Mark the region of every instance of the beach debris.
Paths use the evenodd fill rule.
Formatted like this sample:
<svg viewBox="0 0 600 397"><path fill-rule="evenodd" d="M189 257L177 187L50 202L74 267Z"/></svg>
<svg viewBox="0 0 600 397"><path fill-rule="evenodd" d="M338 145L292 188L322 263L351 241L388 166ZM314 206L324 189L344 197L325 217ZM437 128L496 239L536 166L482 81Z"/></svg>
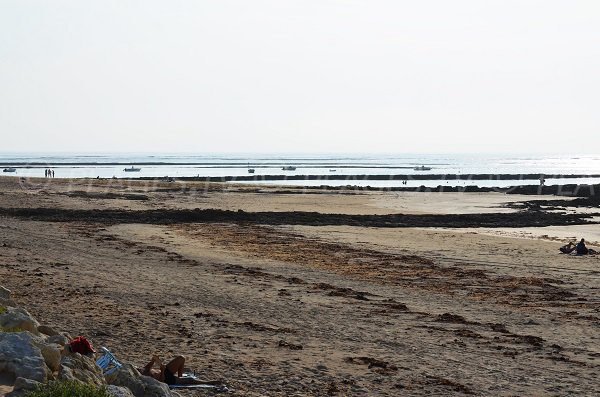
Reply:
<svg viewBox="0 0 600 397"><path fill-rule="evenodd" d="M302 350L303 348L303 346L298 344L294 344L283 340L281 340L278 342L278 346L281 347L285 347L290 349L291 350Z"/></svg>
<svg viewBox="0 0 600 397"><path fill-rule="evenodd" d="M436 321L441 322L453 323L468 324L469 322L463 317L459 315L456 315L448 313L444 313L442 314L437 316Z"/></svg>
<svg viewBox="0 0 600 397"><path fill-rule="evenodd" d="M490 324L490 328L495 332L506 333L510 333L504 324L496 323L492 323L494 324Z"/></svg>
<svg viewBox="0 0 600 397"><path fill-rule="evenodd" d="M457 392L462 392L460 393L472 395L476 393L468 387L462 384L452 380L437 376L428 375L426 376L427 380L426 383L431 383L447 387Z"/></svg>
<svg viewBox="0 0 600 397"><path fill-rule="evenodd" d="M385 361L374 358L363 356L359 357L346 357L344 360L345 362L359 365L367 365L369 369L377 368L382 369L388 371L397 371L398 367Z"/></svg>

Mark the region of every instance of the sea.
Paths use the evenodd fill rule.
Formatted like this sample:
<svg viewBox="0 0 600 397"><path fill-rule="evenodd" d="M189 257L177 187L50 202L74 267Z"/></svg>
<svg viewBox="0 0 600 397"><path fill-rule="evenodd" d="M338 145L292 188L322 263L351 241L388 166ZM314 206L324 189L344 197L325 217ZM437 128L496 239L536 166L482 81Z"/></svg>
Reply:
<svg viewBox="0 0 600 397"><path fill-rule="evenodd" d="M138 178L227 177L230 183L271 184L293 186L369 186L373 187L462 186L501 187L531 185L539 185L539 175L545 175L545 185L580 184L600 184L600 154L579 156L550 154L523 155L491 154L289 154L215 153L205 154L109 153L77 154L71 153L0 153L0 169L15 168L16 172L3 172L3 176L32 177L44 177L44 170L48 168L54 170L56 178ZM140 168L135 172L124 171L130 167ZM395 175L406 175L399 180Z"/></svg>

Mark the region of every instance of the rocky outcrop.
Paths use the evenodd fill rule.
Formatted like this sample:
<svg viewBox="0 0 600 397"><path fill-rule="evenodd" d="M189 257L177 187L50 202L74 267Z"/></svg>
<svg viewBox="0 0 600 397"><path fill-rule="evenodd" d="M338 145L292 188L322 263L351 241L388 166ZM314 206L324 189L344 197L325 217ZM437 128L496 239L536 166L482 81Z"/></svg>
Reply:
<svg viewBox="0 0 600 397"><path fill-rule="evenodd" d="M39 386L43 384L42 383L29 379L20 377L16 379L13 387L13 391L7 394L6 393L6 397L19 397L24 395L28 392L34 390Z"/></svg>
<svg viewBox="0 0 600 397"><path fill-rule="evenodd" d="M55 335L47 338L47 343L57 344L64 347L65 346L69 343L70 338L66 336L62 335Z"/></svg>
<svg viewBox="0 0 600 397"><path fill-rule="evenodd" d="M14 331L28 331L36 335L40 335L37 329L40 324L24 309L16 307L7 307L4 313L0 314L0 327L5 330Z"/></svg>
<svg viewBox="0 0 600 397"><path fill-rule="evenodd" d="M151 377L141 375L139 371L130 364L125 364L119 369L105 378L110 385L123 386L131 390L135 397L172 397L174 396L166 384L162 383Z"/></svg>
<svg viewBox="0 0 600 397"><path fill-rule="evenodd" d="M177 393L170 391L167 385L151 377L143 376L131 364L125 364L106 379L93 358L72 352L64 348L72 338L66 333L60 333L48 325L40 325L25 309L18 307L11 298L11 292L0 285L0 336L0 373L4 378L15 379L12 392L8 393L7 397L21 397L41 384L54 379L79 382L99 386L103 386L109 383L108 390L113 397L180 397Z"/></svg>
<svg viewBox="0 0 600 397"><path fill-rule="evenodd" d="M37 327L38 332L39 332L45 335L50 336L55 336L60 334L51 327L46 325L41 325Z"/></svg>
<svg viewBox="0 0 600 397"><path fill-rule="evenodd" d="M89 384L93 384L99 386L107 384L100 368L96 364L94 359L77 353L69 353L60 360L60 367L58 375L58 380L74 380Z"/></svg>
<svg viewBox="0 0 600 397"><path fill-rule="evenodd" d="M108 387L108 391L111 396L116 397L135 397L134 395L128 388L120 386L109 385Z"/></svg>
<svg viewBox="0 0 600 397"><path fill-rule="evenodd" d="M7 289L4 287L0 286L0 305L3 306L12 306L12 307L16 306L15 302L12 300L11 295L11 291Z"/></svg>
<svg viewBox="0 0 600 397"><path fill-rule="evenodd" d="M6 333L4 332L0 334L0 373L4 373L14 378L20 378L29 379L44 383L51 375L41 351L36 345L43 341L28 332L22 332Z"/></svg>
<svg viewBox="0 0 600 397"><path fill-rule="evenodd" d="M41 352L47 366L52 372L58 371L60 367L62 346L55 344L48 344L43 342L34 342Z"/></svg>

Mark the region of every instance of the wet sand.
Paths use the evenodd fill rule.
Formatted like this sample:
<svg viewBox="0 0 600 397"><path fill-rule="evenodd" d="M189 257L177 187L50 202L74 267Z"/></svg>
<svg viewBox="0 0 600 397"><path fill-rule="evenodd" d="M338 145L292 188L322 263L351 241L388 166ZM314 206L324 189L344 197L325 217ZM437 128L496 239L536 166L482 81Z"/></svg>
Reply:
<svg viewBox="0 0 600 397"><path fill-rule="evenodd" d="M291 224L222 220L156 222L143 215L136 224L133 211L237 210L272 213L315 212L311 219L320 219L320 214L373 215L430 215L489 214L488 220L519 213L503 204L521 200L520 196L494 194L347 192L310 191L225 185L92 181L67 182L34 180L18 183L16 178L0 178L0 209L58 209L63 219L0 215L0 283L13 290L14 298L44 323L66 332L90 336L94 344L108 346L121 358L140 365L155 352L165 356L181 352L188 357L188 365L206 378L223 378L238 396L324 396L472 395L491 396L534 395L538 396L593 395L600 393L597 378L600 372L600 258L558 255L559 241L543 228L462 228L459 216L456 228L355 225ZM90 216L96 209L115 211L128 218L102 221L102 216ZM594 225L567 226L549 225L572 231L575 236ZM90 211L87 218L72 218L73 211ZM207 395L200 392L183 392L184 396Z"/></svg>

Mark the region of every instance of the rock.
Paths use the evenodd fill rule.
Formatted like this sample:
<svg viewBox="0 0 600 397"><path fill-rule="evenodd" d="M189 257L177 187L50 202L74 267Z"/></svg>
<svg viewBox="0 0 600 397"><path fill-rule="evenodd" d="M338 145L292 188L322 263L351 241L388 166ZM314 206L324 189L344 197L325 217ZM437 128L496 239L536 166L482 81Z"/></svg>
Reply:
<svg viewBox="0 0 600 397"><path fill-rule="evenodd" d="M47 342L47 343L56 344L57 344L64 347L65 346L69 343L69 339L63 335L56 335L48 337Z"/></svg>
<svg viewBox="0 0 600 397"><path fill-rule="evenodd" d="M56 344L42 344L37 346L40 350L47 366L52 372L58 371L60 367L61 357L61 352L62 348Z"/></svg>
<svg viewBox="0 0 600 397"><path fill-rule="evenodd" d="M58 376L58 380L77 380L89 384L93 384L99 386L106 384L101 369L96 364L94 359L77 353L69 353L61 358Z"/></svg>
<svg viewBox="0 0 600 397"><path fill-rule="evenodd" d="M16 306L16 303L12 300L11 295L11 291L2 286L0 286L0 305L5 306L12 306L12 307Z"/></svg>
<svg viewBox="0 0 600 397"><path fill-rule="evenodd" d="M0 327L4 328L4 330L15 331L28 331L35 335L39 335L38 328L39 324L26 310L22 308L8 307L6 311L0 315Z"/></svg>
<svg viewBox="0 0 600 397"><path fill-rule="evenodd" d="M22 377L18 377L15 381L12 392L6 394L6 397L18 397L23 395L30 391L35 390L39 386L43 384L34 380L28 379Z"/></svg>
<svg viewBox="0 0 600 397"><path fill-rule="evenodd" d="M139 371L130 364L124 364L121 368L106 377L107 382L112 385L127 387L133 393L135 397L174 397L167 385L151 377L141 375Z"/></svg>
<svg viewBox="0 0 600 397"><path fill-rule="evenodd" d="M60 334L52 328L48 326L44 325L40 325L37 329L38 331L39 332L45 335L50 336L56 336Z"/></svg>
<svg viewBox="0 0 600 397"><path fill-rule="evenodd" d="M127 388L122 386L109 385L107 389L109 394L114 397L135 397L133 393Z"/></svg>
<svg viewBox="0 0 600 397"><path fill-rule="evenodd" d="M0 373L5 373L14 378L22 378L34 380L40 382L44 382L48 379L50 374L41 351L36 345L44 343L42 339L27 332L13 332L9 333L0 333Z"/></svg>

